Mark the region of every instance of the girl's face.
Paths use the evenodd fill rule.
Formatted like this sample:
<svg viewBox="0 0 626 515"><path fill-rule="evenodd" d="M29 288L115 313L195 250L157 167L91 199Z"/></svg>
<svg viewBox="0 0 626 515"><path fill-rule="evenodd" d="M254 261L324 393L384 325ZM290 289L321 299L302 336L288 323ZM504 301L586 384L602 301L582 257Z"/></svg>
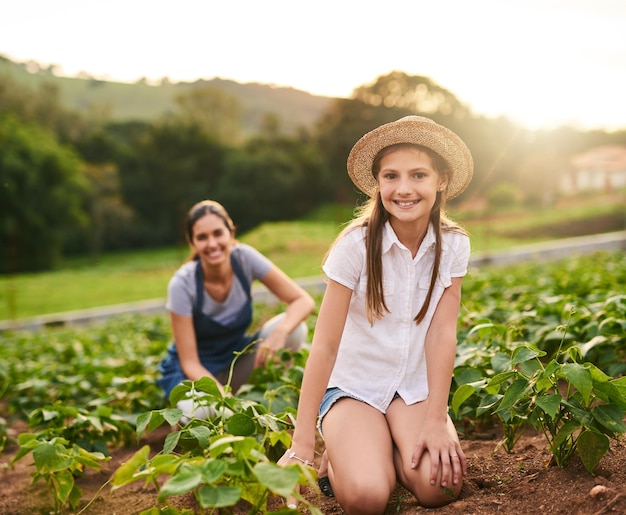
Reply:
<svg viewBox="0 0 626 515"><path fill-rule="evenodd" d="M389 213L391 222L411 223L420 222L427 223L438 192L446 187L446 179L440 176L433 166L431 157L424 152L414 148L400 148L383 156L380 161L380 170L377 177L382 203L385 209Z"/></svg>
<svg viewBox="0 0 626 515"><path fill-rule="evenodd" d="M230 253L234 240L232 233L230 232L223 219L216 215L208 212L206 215L198 219L193 226L193 234L191 246L198 255L204 264L211 266L218 266L230 259Z"/></svg>

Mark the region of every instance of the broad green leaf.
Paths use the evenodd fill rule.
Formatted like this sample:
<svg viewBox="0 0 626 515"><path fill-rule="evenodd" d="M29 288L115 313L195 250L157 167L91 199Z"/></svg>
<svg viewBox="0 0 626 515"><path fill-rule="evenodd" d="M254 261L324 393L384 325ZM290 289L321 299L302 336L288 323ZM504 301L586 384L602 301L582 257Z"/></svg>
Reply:
<svg viewBox="0 0 626 515"><path fill-rule="evenodd" d="M70 507L75 508L77 507L80 501L82 496L82 490L75 485L74 485L72 489L68 498L68 502L70 506Z"/></svg>
<svg viewBox="0 0 626 515"><path fill-rule="evenodd" d="M608 404L613 404L623 411L626 411L626 398L622 397L622 392L613 384L609 382L602 382L596 383L594 380L593 392L597 398Z"/></svg>
<svg viewBox="0 0 626 515"><path fill-rule="evenodd" d="M169 425L173 426L177 424L180 420L182 418L183 414L182 410L175 408L170 408L162 411L162 415L165 420Z"/></svg>
<svg viewBox="0 0 626 515"><path fill-rule="evenodd" d="M517 365L519 370L523 376L530 378L535 377L541 374L542 370L542 365L538 359L530 359L532 360L524 361L518 365Z"/></svg>
<svg viewBox="0 0 626 515"><path fill-rule="evenodd" d="M517 371L507 371L496 375L491 379L487 385L487 388L490 389L493 387L498 386L508 381L509 379L517 376Z"/></svg>
<svg viewBox="0 0 626 515"><path fill-rule="evenodd" d="M624 423L624 412L616 406L612 405L598 405L592 409L593 418L612 433L626 433L626 426Z"/></svg>
<svg viewBox="0 0 626 515"><path fill-rule="evenodd" d="M237 487L207 485L200 488L198 492L199 503L202 508L221 508L236 505L241 498L241 489Z"/></svg>
<svg viewBox="0 0 626 515"><path fill-rule="evenodd" d="M65 504L68 500L74 486L74 478L69 470L65 470L56 473L52 475L52 479L54 486L55 494L61 503L61 504Z"/></svg>
<svg viewBox="0 0 626 515"><path fill-rule="evenodd" d="M182 495L192 490L202 483L202 473L198 468L188 466L186 467L182 467L167 481L162 485L158 498L160 502L170 496Z"/></svg>
<svg viewBox="0 0 626 515"><path fill-rule="evenodd" d="M454 393L451 404L451 408L456 416L458 414L458 410L463 403L464 402L475 393L476 389L468 384L461 385Z"/></svg>
<svg viewBox="0 0 626 515"><path fill-rule="evenodd" d="M540 407L544 412L550 416L550 418L554 419L559 410L562 397L560 394L553 394L549 395L544 395L536 397L536 405Z"/></svg>
<svg viewBox="0 0 626 515"><path fill-rule="evenodd" d="M140 449L127 461L120 466L114 473L111 480L112 484L112 491L123 486L133 482L135 473L142 467L146 465L149 457L150 448L147 444Z"/></svg>
<svg viewBox="0 0 626 515"><path fill-rule="evenodd" d="M45 441L33 449L33 456L37 470L41 472L56 472L65 470L71 467L73 460L68 454L68 450L60 444L53 444Z"/></svg>
<svg viewBox="0 0 626 515"><path fill-rule="evenodd" d="M578 437L576 450L581 460L587 471L591 474L607 451L609 450L609 440L607 436L595 431L587 430L583 430Z"/></svg>
<svg viewBox="0 0 626 515"><path fill-rule="evenodd" d="M492 366L497 373L512 369L511 361L510 357L504 353L498 352L492 357L491 362Z"/></svg>
<svg viewBox="0 0 626 515"><path fill-rule="evenodd" d="M276 418L272 415L266 414L256 416L256 420L261 427L270 429L271 432L276 432L280 430L280 428L276 421Z"/></svg>
<svg viewBox="0 0 626 515"><path fill-rule="evenodd" d="M201 466L201 470L204 483L209 484L214 483L221 478L228 468L227 463L221 460L217 459L210 459Z"/></svg>
<svg viewBox="0 0 626 515"><path fill-rule="evenodd" d="M223 397L214 379L208 377L204 377L193 383L196 390L197 391L209 394L209 395L217 398L221 398Z"/></svg>
<svg viewBox="0 0 626 515"><path fill-rule="evenodd" d="M551 360L545 367L540 377L543 378L550 378L555 375L562 365L555 360Z"/></svg>
<svg viewBox="0 0 626 515"><path fill-rule="evenodd" d="M528 345L522 345L515 348L512 355L511 363L513 366L518 364L538 358L546 355L546 352L540 350L532 347Z"/></svg>
<svg viewBox="0 0 626 515"><path fill-rule="evenodd" d="M74 447L74 451L79 453L75 457L76 461L80 463L84 466L96 470L103 468L101 462L108 461L112 458L107 457L103 454L99 452L90 452L76 445Z"/></svg>
<svg viewBox="0 0 626 515"><path fill-rule="evenodd" d="M280 430L282 431L277 431L271 432L268 436L270 444L274 447L277 443L281 443L285 448L289 448L291 444L291 435L284 430Z"/></svg>
<svg viewBox="0 0 626 515"><path fill-rule="evenodd" d="M586 363L585 365L589 371L591 375L592 379L594 383L606 383L610 381L611 377L606 374L596 366L590 363Z"/></svg>
<svg viewBox="0 0 626 515"><path fill-rule="evenodd" d="M479 416L486 412L490 411L493 406L502 398L502 395L488 394L482 398L480 403L476 411L477 416Z"/></svg>
<svg viewBox="0 0 626 515"><path fill-rule="evenodd" d="M481 371L473 368L464 368L460 370L455 369L454 374L454 379L457 385L461 386L462 385L479 381L483 379L483 375Z"/></svg>
<svg viewBox="0 0 626 515"><path fill-rule="evenodd" d="M137 441L139 441L141 435L145 432L149 433L153 431L159 427L164 423L164 412L169 410L155 410L145 413L141 414L137 419L137 426L136 430L137 434Z"/></svg>
<svg viewBox="0 0 626 515"><path fill-rule="evenodd" d="M167 434L164 444L163 449L163 454L168 454L172 453L178 444L181 436L181 431L176 431Z"/></svg>
<svg viewBox="0 0 626 515"><path fill-rule="evenodd" d="M241 482L241 498L246 501L254 505L259 503L259 499L267 498L269 493L267 488L256 480L253 476L251 481ZM265 513L265 503L262 503L260 512Z"/></svg>
<svg viewBox="0 0 626 515"><path fill-rule="evenodd" d="M211 432L209 428L203 425L193 426L193 427L189 428L189 434L195 438L198 442L199 446L204 449L208 446L209 440L211 436Z"/></svg>
<svg viewBox="0 0 626 515"><path fill-rule="evenodd" d="M137 417L136 426L137 441L139 441L146 428L150 421L153 412L147 412L143 413Z"/></svg>
<svg viewBox="0 0 626 515"><path fill-rule="evenodd" d="M581 406L575 397L570 397L570 398L562 400L563 405L567 407L568 410L581 425L587 427L592 423L593 419L591 412L588 408ZM581 395L578 392L577 395Z"/></svg>
<svg viewBox="0 0 626 515"><path fill-rule="evenodd" d="M48 421L52 420L58 416L59 412L55 410L51 410L41 409L40 412L42 416L44 421Z"/></svg>
<svg viewBox="0 0 626 515"><path fill-rule="evenodd" d="M227 425L227 429L231 434L239 436L248 436L254 434L255 430L255 425L253 420L248 416L243 413L235 413L232 417L228 419Z"/></svg>
<svg viewBox="0 0 626 515"><path fill-rule="evenodd" d="M192 382L185 380L179 384L174 387L170 393L169 400L170 406L176 406L180 400L184 400L189 398L188 394L192 391Z"/></svg>
<svg viewBox="0 0 626 515"><path fill-rule="evenodd" d="M591 374L587 368L577 363L566 363L561 368L561 372L568 382L574 386L582 395L586 405L588 405L591 397L592 385L592 381Z"/></svg>
<svg viewBox="0 0 626 515"><path fill-rule="evenodd" d="M523 398L529 385L528 380L521 378L515 380L505 392L495 412L496 413L507 411L511 408L522 398Z"/></svg>
<svg viewBox="0 0 626 515"><path fill-rule="evenodd" d="M468 337L476 333L479 338L484 339L494 333L498 335L505 335L507 330L506 326L500 325L495 324L491 322L480 324L473 327L468 333Z"/></svg>
<svg viewBox="0 0 626 515"><path fill-rule="evenodd" d="M298 482L300 475L300 469L298 465L282 467L273 463L257 463L253 468L253 472L261 483L273 492L284 497L290 496L293 492Z"/></svg>

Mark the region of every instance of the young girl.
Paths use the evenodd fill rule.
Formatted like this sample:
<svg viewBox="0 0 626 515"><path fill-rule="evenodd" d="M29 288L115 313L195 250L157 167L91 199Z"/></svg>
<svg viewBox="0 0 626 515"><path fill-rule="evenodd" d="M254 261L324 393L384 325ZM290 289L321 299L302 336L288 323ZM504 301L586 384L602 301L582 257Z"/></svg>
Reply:
<svg viewBox="0 0 626 515"><path fill-rule="evenodd" d="M411 116L381 126L365 135L355 144L348 158L348 173L355 184L371 198L358 217L341 233L329 251L323 269L329 280L320 311L303 380L292 446L279 461L279 465L314 461L316 419L327 447L319 470L320 486L329 481L325 494L335 496L346 514L383 514L397 481L414 494L421 506L436 507L448 503L459 494L467 463L447 407L456 349L456 323L459 315L462 277L466 274L470 249L467 234L443 215L444 201L462 193L474 173L471 152L457 135L427 118Z"/></svg>
<svg viewBox="0 0 626 515"><path fill-rule="evenodd" d="M260 340L254 352L240 356L236 361L231 386L234 392L246 381L253 368L262 365L280 349L284 347L294 350L300 347L306 337L307 331L304 321L314 309L314 302L310 295L265 257L252 247L236 242L234 224L225 209L215 201L205 200L192 207L187 216L186 235L192 254L188 262L179 268L169 283L167 305L174 339L160 368L162 376L159 382L167 398L172 389L184 379L197 380L205 376L212 377L221 390L228 376L229 369L237 351L241 351L254 340ZM252 317L251 283L259 279L286 307L286 312L267 322L259 332L251 335L247 333ZM185 413L186 421L190 416L203 417L202 409L194 410L194 399L181 401L178 406Z"/></svg>

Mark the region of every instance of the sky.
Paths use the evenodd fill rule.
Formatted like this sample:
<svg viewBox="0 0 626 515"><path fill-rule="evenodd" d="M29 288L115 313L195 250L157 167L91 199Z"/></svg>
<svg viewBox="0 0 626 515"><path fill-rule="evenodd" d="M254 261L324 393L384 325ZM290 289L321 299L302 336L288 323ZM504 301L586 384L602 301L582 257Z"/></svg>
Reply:
<svg viewBox="0 0 626 515"><path fill-rule="evenodd" d="M45 65L56 64L62 75L73 76L82 71L97 78L131 83L143 77L155 82L166 76L173 82L215 78L288 86L318 95L348 98L354 89L394 70L428 77L457 96L476 113L487 116L504 115L532 129L547 129L566 124L583 129L626 129L626 0L611 0L299 0L22 0L5 3L0 10L0 54L19 62L33 60Z"/></svg>

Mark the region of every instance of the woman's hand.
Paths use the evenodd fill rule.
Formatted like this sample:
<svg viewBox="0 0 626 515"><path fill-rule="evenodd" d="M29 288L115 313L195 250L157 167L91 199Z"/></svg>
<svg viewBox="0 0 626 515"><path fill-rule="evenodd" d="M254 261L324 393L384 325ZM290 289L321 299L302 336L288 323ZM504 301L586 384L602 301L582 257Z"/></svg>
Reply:
<svg viewBox="0 0 626 515"><path fill-rule="evenodd" d="M437 479L441 474L440 485L445 488L453 488L459 484L466 473L467 461L458 439L453 436L448 425L452 422L431 421L427 420L421 431L412 456L411 467L417 468L425 451L428 451L431 461L430 481L431 485L436 485Z"/></svg>
<svg viewBox="0 0 626 515"><path fill-rule="evenodd" d="M271 359L275 358L278 351L284 347L288 335L282 331L278 327L272 331L258 346L255 357L254 368L263 367Z"/></svg>

